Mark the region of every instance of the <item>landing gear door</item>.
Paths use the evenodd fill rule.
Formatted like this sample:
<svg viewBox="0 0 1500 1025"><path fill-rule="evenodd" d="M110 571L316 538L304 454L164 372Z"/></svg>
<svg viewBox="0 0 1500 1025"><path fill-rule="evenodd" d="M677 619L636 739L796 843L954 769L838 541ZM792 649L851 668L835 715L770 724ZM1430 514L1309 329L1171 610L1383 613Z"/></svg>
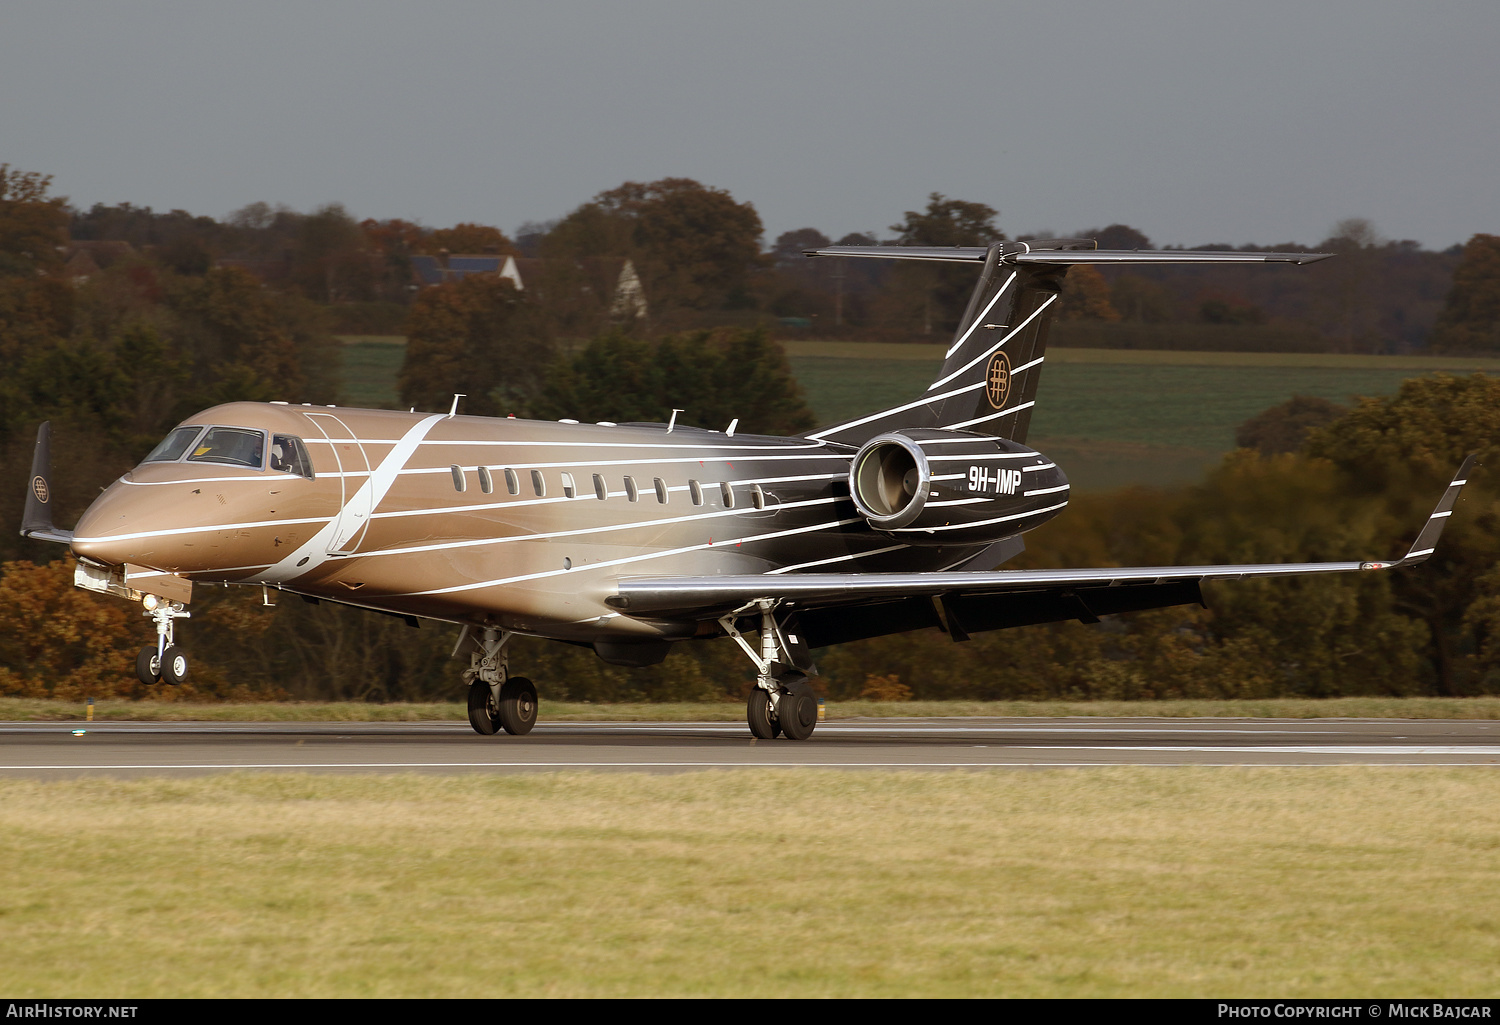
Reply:
<svg viewBox="0 0 1500 1025"><path fill-rule="evenodd" d="M352 430L335 414L309 411L306 415L333 455L340 481L340 507L333 531L325 548L329 555L346 555L355 553L367 532L372 505L371 469L366 451Z"/></svg>

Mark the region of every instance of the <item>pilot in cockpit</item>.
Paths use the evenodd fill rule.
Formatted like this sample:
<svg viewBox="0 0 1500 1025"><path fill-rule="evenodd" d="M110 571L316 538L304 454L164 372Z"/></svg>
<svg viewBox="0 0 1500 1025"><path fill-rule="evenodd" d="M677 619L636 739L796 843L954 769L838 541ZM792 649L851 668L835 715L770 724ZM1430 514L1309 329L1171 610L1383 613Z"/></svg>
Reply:
<svg viewBox="0 0 1500 1025"><path fill-rule="evenodd" d="M274 471L285 472L296 472L294 456L290 450L290 446L285 438L277 436L271 446L270 469Z"/></svg>

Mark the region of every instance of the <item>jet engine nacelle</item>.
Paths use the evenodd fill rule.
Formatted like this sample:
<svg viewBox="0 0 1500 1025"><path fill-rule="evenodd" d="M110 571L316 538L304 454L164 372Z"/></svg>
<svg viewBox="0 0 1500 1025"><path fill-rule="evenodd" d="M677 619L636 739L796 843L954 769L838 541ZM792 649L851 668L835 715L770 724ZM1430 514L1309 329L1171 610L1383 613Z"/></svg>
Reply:
<svg viewBox="0 0 1500 1025"><path fill-rule="evenodd" d="M1067 504L1070 486L1063 472L1050 460L1025 445L1005 439L960 431L933 429L908 429L876 436L864 444L854 458L850 478L851 498L871 527L914 545L968 545L994 542L1033 529L1059 513Z"/></svg>

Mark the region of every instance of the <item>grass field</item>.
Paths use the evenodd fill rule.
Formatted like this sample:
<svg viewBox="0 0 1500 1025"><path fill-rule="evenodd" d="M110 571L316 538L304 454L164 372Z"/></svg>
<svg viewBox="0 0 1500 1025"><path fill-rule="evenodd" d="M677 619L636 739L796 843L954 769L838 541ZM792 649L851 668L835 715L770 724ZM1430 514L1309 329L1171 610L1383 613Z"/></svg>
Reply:
<svg viewBox="0 0 1500 1025"><path fill-rule="evenodd" d="M397 408L400 402L396 382L405 352L405 338L401 336L351 336L342 336L342 357L341 398L347 405L380 408Z"/></svg>
<svg viewBox="0 0 1500 1025"><path fill-rule="evenodd" d="M1128 485L1169 486L1192 482L1234 445L1234 428L1253 415L1298 393L1349 403L1354 396L1393 394L1404 379L1432 372L1500 371L1500 360L1423 357L1348 356L1333 354L1218 353L1069 349L1050 349L1028 439L1066 467L1071 480L1081 489L1104 489ZM941 348L890 344L791 342L786 347L794 370L820 420L828 423L912 399L941 364Z"/></svg>
<svg viewBox="0 0 1500 1025"><path fill-rule="evenodd" d="M1278 718L1500 719L1500 697L1452 698L1420 697L1404 698L1354 697L1323 699L1202 700L1065 702L1001 701L830 702L824 707L828 719L981 716L1018 717L1110 717L1127 716L1172 718L1211 717ZM348 722L465 721L467 713L463 702L403 703L309 702L213 703L101 700L93 707L96 721L261 721ZM543 700L539 709L542 721L744 721L744 706L741 702L600 704ZM0 721L79 721L87 716L86 706L82 703L11 697L0 698Z"/></svg>
<svg viewBox="0 0 1500 1025"><path fill-rule="evenodd" d="M1153 351L1052 348L1032 423L1030 440L1065 466L1074 485L1086 491L1130 485L1173 486L1192 481L1234 445L1234 430L1242 421L1298 393L1347 402L1354 396L1392 394L1406 378L1432 372L1500 371L1500 360L1447 357ZM913 399L933 377L942 359L940 346L795 341L785 343L791 365L821 423L828 423ZM346 399L356 404L397 405L394 382L403 353L401 338L346 336L344 350Z"/></svg>
<svg viewBox="0 0 1500 1025"><path fill-rule="evenodd" d="M1494 997L1500 952L1500 905L1494 900L1500 843L1500 778L1492 770L1452 768L1179 768L919 773L788 770L661 775L557 773L446 776L227 775L187 780L0 782L1 990L15 998L657 996Z"/></svg>

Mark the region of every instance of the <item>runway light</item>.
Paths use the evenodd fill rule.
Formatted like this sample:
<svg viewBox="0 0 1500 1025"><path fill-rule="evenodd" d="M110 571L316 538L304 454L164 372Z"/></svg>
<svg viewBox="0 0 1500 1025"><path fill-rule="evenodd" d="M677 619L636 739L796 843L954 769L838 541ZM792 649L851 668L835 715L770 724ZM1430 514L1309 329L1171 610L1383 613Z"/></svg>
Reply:
<svg viewBox="0 0 1500 1025"><path fill-rule="evenodd" d="M83 729L78 729L71 732L75 736L81 736L86 735L87 731Z"/></svg>
<svg viewBox="0 0 1500 1025"><path fill-rule="evenodd" d="M142 602L143 608L147 611L153 611L158 605L160 600L154 594L145 594L142 598Z"/></svg>

